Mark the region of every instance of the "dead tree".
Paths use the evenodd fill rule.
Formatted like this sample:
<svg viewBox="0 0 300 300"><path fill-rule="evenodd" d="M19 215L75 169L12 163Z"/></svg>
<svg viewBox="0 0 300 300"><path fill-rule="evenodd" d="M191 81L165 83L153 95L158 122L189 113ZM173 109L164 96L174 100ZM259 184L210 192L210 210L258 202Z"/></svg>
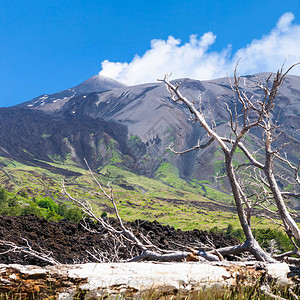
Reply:
<svg viewBox="0 0 300 300"><path fill-rule="evenodd" d="M286 76L292 68L300 63L292 65L286 72L283 72L283 66L273 77L271 73L264 84L259 78L257 82L249 86L244 83L247 87L260 88L263 92L263 98L252 102L247 96L245 92L241 91L239 84L240 79L235 69L234 76L234 82L232 88L236 93L240 102L245 104L243 107L249 118L250 113L257 115L260 121L257 125L261 128L264 141L263 150L263 159L255 160L251 154L244 151L245 147L240 147L250 161L249 165L259 170L261 175L264 174L264 178L260 176L261 181L265 187L266 192L274 201L283 224L284 229L296 248L293 254L299 254L300 238L300 230L287 208L284 199L286 197L292 197L299 198L300 195L295 192L288 192L280 190L276 176L277 176L274 163L279 160L287 165L291 170L293 174L294 184L300 186L299 174L300 166L300 160L297 166L293 164L288 160L287 154L283 152L285 146L291 142L283 143L277 147L273 146L274 143L282 133L281 127L277 120L273 121L271 115L276 105L276 97L280 88L284 82Z"/></svg>
<svg viewBox="0 0 300 300"><path fill-rule="evenodd" d="M169 148L173 153L182 154L199 149L207 148L213 141L217 142L223 152L225 159L226 174L229 180L236 206L240 223L245 235L246 241L241 245L221 251L222 255L241 253L239 252L248 251L254 255L257 260L271 262L275 260L259 246L253 235L251 228L251 216L253 209L250 199L246 194L238 177L237 170L234 166L233 159L237 149L241 150L249 161L249 163L243 165L257 168L263 171L267 179L267 187L273 195L275 202L288 234L293 235L298 241L299 233L299 229L287 210L283 200L283 195L280 191L274 175L274 167L273 163L274 157L279 158L279 150L274 151L271 147L271 143L274 138L271 133L277 125L271 127L270 114L275 104L274 102L277 94L287 74L294 65L284 73L282 69L277 72L269 89L269 82L271 79L271 75L267 78L267 82L264 86L259 81L258 87L265 91L264 96L262 100L254 100L248 97L246 93L239 88L239 84L240 78L237 74L237 65L234 74L234 81L231 85L232 89L237 95L238 103L242 108L242 112L239 116L236 107L234 112L227 106L230 117L230 137L224 137L218 134L213 126L208 123L201 109L196 109L194 103L182 95L179 89L180 84L174 84L169 81L168 75L159 80L164 83L171 96L171 98L175 103L180 102L184 103L189 110L191 118L194 122L198 122L207 133L208 137L208 141L202 145L198 144L192 148L182 151L175 151L170 145ZM264 163L257 160L245 146L243 143L243 139L248 132L255 127L262 127L265 133L265 143L266 159ZM298 178L299 166L294 168L296 181Z"/></svg>

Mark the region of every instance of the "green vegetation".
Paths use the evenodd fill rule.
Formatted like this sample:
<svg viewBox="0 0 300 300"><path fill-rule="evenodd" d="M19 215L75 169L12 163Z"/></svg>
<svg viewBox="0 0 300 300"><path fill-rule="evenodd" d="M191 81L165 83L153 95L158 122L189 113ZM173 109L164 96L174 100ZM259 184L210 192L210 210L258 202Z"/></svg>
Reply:
<svg viewBox="0 0 300 300"><path fill-rule="evenodd" d="M279 253L290 251L294 249L294 247L288 237L283 231L276 228L259 228L257 229L253 229L253 233L256 239L263 248L270 252ZM228 235L236 237L240 242L244 242L245 238L244 234L241 228L234 229L234 226L231 224L229 224L225 232ZM218 228L213 228L211 231L217 232L220 231Z"/></svg>
<svg viewBox="0 0 300 300"><path fill-rule="evenodd" d="M123 161L122 156L118 149L118 144L115 140L111 139L109 139L105 146L106 150L105 155L107 161L110 161L110 164L113 165L117 164Z"/></svg>
<svg viewBox="0 0 300 300"><path fill-rule="evenodd" d="M211 200L219 202L232 203L233 199L231 195L221 192L211 187L209 181L199 181L195 180L191 181L187 181L179 177L179 173L177 168L169 163L162 163L155 174L156 178L160 180L164 183L172 187L176 188L180 190L190 192L199 195L203 196Z"/></svg>
<svg viewBox="0 0 300 300"><path fill-rule="evenodd" d="M9 193L7 193L5 189L1 188L0 189L0 213L5 215L9 214L13 215L17 215L20 209L20 206L17 199L16 195Z"/></svg>
<svg viewBox="0 0 300 300"><path fill-rule="evenodd" d="M70 221L77 222L82 219L82 214L80 209L76 207L69 207L67 204L57 203L49 197L37 197L29 198L27 193L24 191L19 192L18 194L7 192L4 188L0 188L0 215L24 215L33 214L39 217L42 217L48 220L58 221L64 218Z"/></svg>
<svg viewBox="0 0 300 300"><path fill-rule="evenodd" d="M142 142L141 138L135 135L131 135L128 142L131 149L132 151L132 148L136 148L133 150L138 151L142 154L140 155L142 155L146 153L146 144Z"/></svg>
<svg viewBox="0 0 300 300"><path fill-rule="evenodd" d="M255 229L254 228L253 233L256 239L260 244L263 248L264 248L269 252L276 252L280 253L288 251L294 250L294 247L291 242L287 235L282 231L277 229L272 229L268 228L266 229Z"/></svg>
<svg viewBox="0 0 300 300"><path fill-rule="evenodd" d="M210 187L209 181L196 181L188 182L180 178L177 169L170 164L162 163L156 173L156 179L140 176L120 168L116 165L108 165L98 170L97 178L105 187L109 181L114 189L114 194L121 217L125 220L131 221L137 219L142 219L152 221L156 220L161 223L185 230L199 229L212 230L219 230L236 237L241 241L244 237L236 214L231 204L232 200L230 195L218 191ZM3 188L0 189L0 214L9 215L20 215L33 214L51 220L57 221L63 218L77 222L82 218L80 210L73 205L65 196L60 193L62 176L40 168L24 165L15 161L2 159L3 168L0 172L0 184L4 186L5 182L9 182L8 188L10 192ZM106 198L97 194L98 188L87 171L67 161L63 164L58 164L54 162L48 164L54 167L59 167L82 175L68 178L66 184L68 191L75 197L79 199L89 199L92 206L99 216L106 216L111 217L112 205ZM268 250L272 247L282 251L288 251L291 246L288 239L282 231L277 230L270 220L262 220L254 216L252 222L258 228L254 232L259 242Z"/></svg>
<svg viewBox="0 0 300 300"><path fill-rule="evenodd" d="M56 154L49 157L55 162L58 163L62 163L63 161L62 157L60 155Z"/></svg>
<svg viewBox="0 0 300 300"><path fill-rule="evenodd" d="M114 189L115 198L122 218L129 221L140 219L152 221L156 220L161 223L170 225L183 230L202 229L208 230L216 226L221 230L226 230L230 223L236 229L240 228L238 217L233 208L231 196L213 189L208 181L196 181L188 182L180 178L176 168L170 164L162 163L156 174L156 179L140 176L111 164L101 168L95 172L98 180L105 186L110 182ZM63 218L78 220L77 212L63 213L65 206L69 209L74 209L73 205L61 192L61 181L66 176L55 174L48 170L30 166L11 160L0 158L1 167L0 174L0 184L11 192L10 198L17 197L17 205L9 205L9 200L3 210L3 214L21 214L20 209L23 214L33 213L52 220L58 220ZM53 167L63 169L81 174L80 176L67 177L66 184L67 190L75 197L79 199L88 199L99 216L104 213L111 217L112 205L106 198L97 194L98 189L87 171L81 168L68 158L64 163L44 162ZM252 220L253 224L259 223L257 228L275 228L274 224L269 220L262 220L254 216ZM47 198L48 202L39 200ZM49 203L49 197L54 203Z"/></svg>

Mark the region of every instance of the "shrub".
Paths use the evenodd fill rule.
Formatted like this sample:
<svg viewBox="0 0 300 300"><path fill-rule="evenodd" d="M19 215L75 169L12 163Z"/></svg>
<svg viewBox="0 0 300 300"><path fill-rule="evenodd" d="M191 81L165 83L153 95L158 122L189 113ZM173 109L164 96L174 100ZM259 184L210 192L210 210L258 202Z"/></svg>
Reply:
<svg viewBox="0 0 300 300"><path fill-rule="evenodd" d="M241 228L235 229L234 229L232 224L229 224L227 228L225 233L230 236L232 236L236 238L241 242L245 239L244 233L243 232Z"/></svg>
<svg viewBox="0 0 300 300"><path fill-rule="evenodd" d="M58 206L50 197L46 197L46 198L41 199L37 201L37 203L39 207L47 209L51 211L57 211L58 207Z"/></svg>
<svg viewBox="0 0 300 300"><path fill-rule="evenodd" d="M272 229L268 228L269 229L255 229L254 228L253 233L255 237L262 247L269 251L272 246L273 248L274 242L271 241L275 241L276 246L277 244L278 251L283 252L293 250L293 246L290 240L286 234L280 230L276 229Z"/></svg>
<svg viewBox="0 0 300 300"><path fill-rule="evenodd" d="M4 188L0 188L0 203L1 205L6 202L7 198L7 193L5 189Z"/></svg>
<svg viewBox="0 0 300 300"><path fill-rule="evenodd" d="M57 213L61 216L65 216L67 209L68 211L68 206L65 204L60 204L62 203L58 204L57 211Z"/></svg>
<svg viewBox="0 0 300 300"><path fill-rule="evenodd" d="M263 248L270 252L274 250L273 247L276 246L278 251L280 252L284 252L288 251L293 250L293 246L290 240L286 234L280 230L268 228L269 229L253 229L253 233L255 238ZM226 230L226 234L235 237L241 242L245 239L242 229L238 228L239 229L234 229L232 225L233 224L229 224Z"/></svg>

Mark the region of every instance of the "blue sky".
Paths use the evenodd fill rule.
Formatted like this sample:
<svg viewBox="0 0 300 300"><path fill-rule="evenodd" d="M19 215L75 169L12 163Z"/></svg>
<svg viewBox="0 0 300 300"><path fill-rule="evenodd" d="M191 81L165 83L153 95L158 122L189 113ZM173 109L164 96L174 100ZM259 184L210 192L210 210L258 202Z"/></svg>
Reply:
<svg viewBox="0 0 300 300"><path fill-rule="evenodd" d="M44 93L48 94L74 86L98 73L115 78L125 83L130 84L153 81L167 72L172 72L176 78L186 76L194 78L207 79L224 75L229 72L238 56L242 56L241 72L274 71L287 55L290 63L300 57L297 48L300 48L300 0L246 1L231 0L223 1L181 1L127 1L69 0L59 1L29 0L25 1L3 0L0 3L0 106L8 106L23 102ZM263 53L261 59L257 59L258 53Z"/></svg>

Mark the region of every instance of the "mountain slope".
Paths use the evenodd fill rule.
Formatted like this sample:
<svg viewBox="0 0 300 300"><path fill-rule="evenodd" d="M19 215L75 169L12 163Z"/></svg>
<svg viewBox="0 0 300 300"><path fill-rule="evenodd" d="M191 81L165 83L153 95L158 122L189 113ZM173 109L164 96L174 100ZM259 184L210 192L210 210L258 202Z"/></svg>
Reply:
<svg viewBox="0 0 300 300"><path fill-rule="evenodd" d="M208 180L216 188L223 188L215 179L216 175L222 172L221 163L223 159L215 143L206 149L180 156L176 156L165 149L172 141L177 149L181 150L195 145L199 139L203 141L206 137L205 132L198 126L188 121L189 114L183 105L171 102L169 94L163 84L157 83L125 87L117 82L98 76L94 76L85 82L71 89L54 94L37 98L14 107L0 110L1 137L0 144L0 155L34 165L39 161L48 162L62 162L69 159L79 166L84 167L83 158L87 157L93 168L98 169L108 164L116 164L120 167L136 173L165 180L173 172L176 176L190 180ZM228 115L225 104L234 109L236 98L235 94L231 89L227 78L207 81L199 81L185 78L179 80L182 94L191 99L195 99L198 106L200 93L202 97L201 106L209 121L213 119L218 132L224 135L229 132ZM299 157L299 143L300 133L294 130L299 127L300 113L300 76L287 76L285 83L281 88L273 118L278 118L285 129L278 142L286 142L293 136L291 145L286 146L292 160L296 162ZM251 149L257 149L261 140L261 132L253 131L246 142ZM262 92L258 89L254 89L244 86L243 90L253 97L262 97ZM246 76L249 84L256 82L256 76ZM285 167L278 165L284 175L287 171ZM263 73L256 75L263 79L268 75ZM241 109L238 105L237 110Z"/></svg>
<svg viewBox="0 0 300 300"><path fill-rule="evenodd" d="M0 110L0 155L9 158L28 164L47 168L46 162L63 162L68 159L78 164L83 164L83 158L92 159L97 158L102 159L102 163L110 158L107 154L109 145L114 143L116 151L120 148L125 151L122 147L126 146L127 129L125 126L111 122L101 120L81 118L74 118L73 116L59 117L51 116L39 111L33 110L14 108L5 108ZM55 172L55 168L49 166L48 167ZM66 176L69 172L64 172Z"/></svg>

